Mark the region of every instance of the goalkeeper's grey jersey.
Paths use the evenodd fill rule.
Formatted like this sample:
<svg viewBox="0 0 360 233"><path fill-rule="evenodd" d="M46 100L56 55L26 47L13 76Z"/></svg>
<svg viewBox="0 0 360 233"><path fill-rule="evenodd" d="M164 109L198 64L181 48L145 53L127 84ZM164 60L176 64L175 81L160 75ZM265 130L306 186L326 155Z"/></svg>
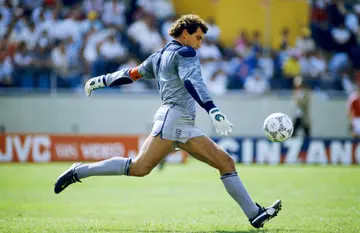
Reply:
<svg viewBox="0 0 360 233"><path fill-rule="evenodd" d="M213 100L208 96L208 91L203 81L201 73L199 58L193 48L182 45L176 41L172 41L164 47L164 49L153 54L142 63L139 68L139 73L145 78L156 79L163 106L164 105L172 104L182 108L184 112L185 112L195 117L196 105L195 99L201 105Z"/></svg>

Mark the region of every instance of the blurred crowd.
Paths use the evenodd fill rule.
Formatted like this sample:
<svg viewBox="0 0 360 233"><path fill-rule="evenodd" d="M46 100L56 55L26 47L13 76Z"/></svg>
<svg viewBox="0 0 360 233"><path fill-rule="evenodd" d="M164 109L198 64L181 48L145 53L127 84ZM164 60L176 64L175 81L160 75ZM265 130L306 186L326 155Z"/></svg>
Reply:
<svg viewBox="0 0 360 233"><path fill-rule="evenodd" d="M0 0L0 87L15 87L26 89L48 90L52 87L73 89L82 88L84 82L89 78L140 64L147 56L163 47L171 39L167 33L171 25L177 17L171 0L18 0ZM316 90L335 90L349 93L353 91L360 76L360 54L359 39L360 5L343 0L312 0L311 5L311 25L302 25L301 33L297 36L295 45L290 43L291 28L283 28L279 33L282 40L273 48L264 46L264 37L260 31L249 31L240 29L237 37L231 46L224 46L220 40L221 31L213 18L205 19L210 27L202 48L197 51L201 60L203 77L210 91L214 94L222 94L230 90L243 90L252 94L261 95L270 91L293 89L293 79L300 75L309 88ZM120 88L127 91L141 91L156 88L156 84L147 80L142 80L130 85L126 85Z"/></svg>

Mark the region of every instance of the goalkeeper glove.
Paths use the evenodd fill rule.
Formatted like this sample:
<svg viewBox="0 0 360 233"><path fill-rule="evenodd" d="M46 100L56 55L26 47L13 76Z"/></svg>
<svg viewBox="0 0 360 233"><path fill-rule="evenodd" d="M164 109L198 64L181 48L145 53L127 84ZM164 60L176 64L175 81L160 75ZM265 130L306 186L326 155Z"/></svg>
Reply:
<svg viewBox="0 0 360 233"><path fill-rule="evenodd" d="M90 96L92 91L96 89L104 87L105 85L103 81L103 76L97 76L99 77L95 77L88 80L85 85L84 90L87 96Z"/></svg>
<svg viewBox="0 0 360 233"><path fill-rule="evenodd" d="M222 114L218 108L214 108L209 111L209 114L213 122L215 129L217 133L223 136L226 136L232 132L232 128L233 126L231 122L227 120L227 118Z"/></svg>

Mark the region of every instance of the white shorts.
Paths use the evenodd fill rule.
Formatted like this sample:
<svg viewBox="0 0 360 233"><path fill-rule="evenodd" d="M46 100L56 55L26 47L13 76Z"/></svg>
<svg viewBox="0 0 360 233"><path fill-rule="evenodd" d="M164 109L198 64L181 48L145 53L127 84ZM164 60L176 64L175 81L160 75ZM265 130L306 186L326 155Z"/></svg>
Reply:
<svg viewBox="0 0 360 233"><path fill-rule="evenodd" d="M154 136L160 135L164 139L185 143L188 139L204 135L203 133L199 131L195 124L195 117L188 114L183 111L182 108L172 104L173 105L164 105L159 108L154 117L152 130L151 135Z"/></svg>

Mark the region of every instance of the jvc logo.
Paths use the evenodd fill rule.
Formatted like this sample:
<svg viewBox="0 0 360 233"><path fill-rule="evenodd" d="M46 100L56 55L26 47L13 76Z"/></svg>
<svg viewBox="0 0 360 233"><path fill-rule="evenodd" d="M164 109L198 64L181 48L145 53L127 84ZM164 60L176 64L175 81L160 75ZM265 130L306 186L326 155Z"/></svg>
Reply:
<svg viewBox="0 0 360 233"><path fill-rule="evenodd" d="M16 161L25 162L29 161L38 162L49 162L51 159L51 154L50 150L51 146L51 141L49 137L45 135L22 136L16 135L9 135L5 136L0 136L0 162L9 162Z"/></svg>

